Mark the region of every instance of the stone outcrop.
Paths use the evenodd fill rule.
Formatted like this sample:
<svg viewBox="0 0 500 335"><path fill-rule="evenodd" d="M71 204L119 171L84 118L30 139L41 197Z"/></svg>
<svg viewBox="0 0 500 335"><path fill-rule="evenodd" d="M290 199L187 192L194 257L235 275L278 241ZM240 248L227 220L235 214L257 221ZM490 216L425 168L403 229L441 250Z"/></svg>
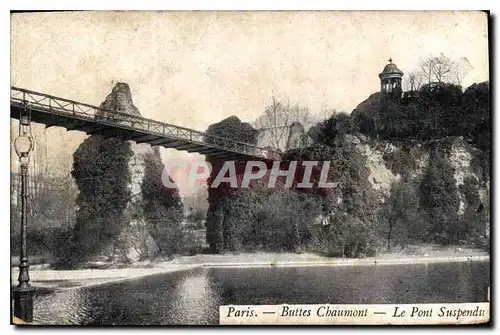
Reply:
<svg viewBox="0 0 500 335"><path fill-rule="evenodd" d="M130 142L130 148L133 153L128 162L128 172L130 176L130 181L127 186L128 190L130 191L131 197L126 206L126 211L123 216L127 222L123 223L121 232L114 242L107 249L103 251L101 256L108 259L110 257L120 261L136 261L141 258L150 256L158 251L157 245L150 235L146 226L146 222L143 209L143 200L141 188L145 173L145 159L147 155L156 155L161 160L159 151L155 150L148 144L138 144L134 142ZM117 83L100 107L105 110L117 111L131 115L137 116L141 115L138 109L133 103L130 88L126 83ZM102 117L107 117L106 112L101 112L96 115Z"/></svg>
<svg viewBox="0 0 500 335"><path fill-rule="evenodd" d="M361 134L345 134L345 140L355 146L358 151L366 157L366 166L369 171L368 181L377 193L380 206L388 200L391 195L392 185L402 182L403 176L390 168L390 164L385 157L403 150L401 144L388 141L373 141ZM474 162L474 158L478 150L461 137L440 139L433 142L446 150L439 150L447 159L454 172L453 176L457 189L459 199L458 216L463 217L467 205L464 184L466 179L471 178L478 182L479 188L479 199L481 204L488 204L490 180L481 180L483 169ZM417 186L423 178L430 160L433 145L414 144L409 150L414 153L418 153L413 161L403 162L399 169L404 170L406 177L417 181ZM333 216L334 212L327 214L323 213L314 219L314 225L327 225L331 223L329 219ZM330 200L338 205L342 202L342 197L334 197ZM489 239L490 229L488 224L485 229L485 234Z"/></svg>
<svg viewBox="0 0 500 335"><path fill-rule="evenodd" d="M313 141L309 133L305 131L305 127L299 122L294 122L286 128L286 126L261 130L258 134L256 146L261 147L268 148L275 151L284 151L302 148L304 148L313 143Z"/></svg>
<svg viewBox="0 0 500 335"><path fill-rule="evenodd" d="M297 122L293 122L289 128L288 136L286 146L286 150L290 150L294 149L303 148L307 146L311 143L311 140L306 132L304 127L301 123Z"/></svg>
<svg viewBox="0 0 500 335"><path fill-rule="evenodd" d="M145 218L142 214L142 208L143 200L141 188L145 173L145 159L148 154L156 155L160 159L160 153L156 151L148 144L144 143L138 144L134 142L130 142L133 153L128 165L131 178L131 182L128 186L131 192L131 199L127 207L128 213L131 220L128 224L130 226L122 232L121 239L128 241L128 249L123 251L128 261L135 261L150 254L156 253L158 249L155 243L145 228L146 224ZM132 115L142 116L133 102L129 86L125 83L117 83L101 105L101 108L113 110Z"/></svg>
<svg viewBox="0 0 500 335"><path fill-rule="evenodd" d="M364 136L360 136L346 135L349 142L355 144L360 153L367 157L366 166L370 170L369 180L374 190L378 192L380 201L383 202L389 194L392 183L399 181L402 177L398 174L395 174L387 167L383 157L384 153L393 152L395 149L394 145L386 142L384 146L373 147L369 144Z"/></svg>
<svg viewBox="0 0 500 335"><path fill-rule="evenodd" d="M450 165L455 169L454 178L458 189L463 185L466 178L471 176L475 181L480 181L480 172L479 175L473 165L474 151L478 151L465 141L464 141L462 137L458 137L452 142L449 157ZM463 215L465 207L465 195L459 192L460 203L459 208L459 215ZM484 202L485 189L479 191L480 201Z"/></svg>
<svg viewBox="0 0 500 335"><path fill-rule="evenodd" d="M387 163L383 156L402 149L399 145L386 141L380 141L376 145L370 144L366 138L362 135L346 135L348 141L356 145L357 149L367 158L366 165L370 172L369 180L373 188L378 192L380 201L383 202L390 196L391 185L401 180L402 176L389 168ZM477 167L472 164L476 149L461 137L442 139L441 142L448 142L449 150L447 156L451 166L454 170L454 177L458 191L464 183L465 178L471 177L478 181L480 180L481 171ZM416 145L415 149L419 150L420 154L412 165L403 167L412 178L421 179L429 162L430 153L429 149L420 145ZM459 208L459 215L464 214L465 204L465 195L459 192L460 203ZM483 188L479 190L481 202L486 202L487 190ZM487 181L484 185L490 185ZM440 141L433 141L436 143Z"/></svg>
<svg viewBox="0 0 500 335"><path fill-rule="evenodd" d="M117 83L113 88L111 93L107 96L105 100L100 106L101 108L137 116L141 115L137 107L133 103L133 102L129 85L125 83Z"/></svg>

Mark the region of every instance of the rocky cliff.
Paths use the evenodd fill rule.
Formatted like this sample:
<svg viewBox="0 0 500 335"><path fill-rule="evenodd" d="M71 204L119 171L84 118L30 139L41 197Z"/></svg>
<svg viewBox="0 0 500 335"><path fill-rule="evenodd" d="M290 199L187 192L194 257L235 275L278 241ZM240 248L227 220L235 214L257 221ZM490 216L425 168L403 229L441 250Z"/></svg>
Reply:
<svg viewBox="0 0 500 335"><path fill-rule="evenodd" d="M131 193L131 197L127 205L127 216L130 220L125 226L118 239L121 245L113 246L115 253L114 257L120 256L124 258L128 261L135 261L141 258L157 252L158 248L145 227L147 225L145 216L143 215L142 206L144 200L141 188L145 175L146 157L151 154L161 160L159 151L155 151L149 144L144 143L138 144L131 141L130 146L133 154L128 163L128 171L130 175L130 181L127 186ZM129 85L125 83L117 83L100 107L104 109L114 110L127 114L141 116L138 108L134 105Z"/></svg>
<svg viewBox="0 0 500 335"><path fill-rule="evenodd" d="M148 183L153 183L155 190L151 191L151 185L146 185L149 193L161 192L161 171L163 167L159 150L154 150L149 144L137 144L131 141L125 142L115 138L106 139L98 135L92 135L82 143L75 153L75 159L78 163L74 168L73 174L80 190L79 203L79 216L75 238L79 244L87 246L85 251L94 255L89 259L113 259L121 261L135 261L158 252L158 245L150 234L151 230L148 226L148 214L145 209L148 202L144 195L146 172L151 164L156 165L148 171L155 171L155 176L148 178ZM100 107L105 110L117 111L131 115L141 115L138 109L134 106L129 86L124 83L117 83ZM110 181L114 179L114 183L122 191L118 193L111 189L99 186ZM106 220L109 212L109 220L117 221L112 231L105 227L101 221ZM99 192L86 189L84 180L90 180L99 188ZM83 240L88 239L104 239L103 234L108 240L97 245ZM106 180L99 180L101 173L109 174ZM116 156L120 147L127 155ZM123 158L124 162L120 168L118 163ZM98 116L105 117L106 112L101 112ZM102 166L102 161L109 161L106 166ZM121 206L114 206L116 202L120 202ZM98 207L95 202L103 202Z"/></svg>
<svg viewBox="0 0 500 335"><path fill-rule="evenodd" d="M423 144L405 145L388 141L371 141L361 134L355 135L345 135L350 142L355 144L358 151L366 157L366 166L370 171L369 181L378 195L380 203L384 203L391 195L391 187L404 179L410 179L421 181L430 159L432 151L439 147L439 151L449 163L453 170L453 177L459 198L458 216L464 215L467 195L465 188L466 179L469 178L479 185L479 204L486 204L489 200L489 178L483 179L483 167L477 165L475 160L478 150L461 137L453 137L436 140Z"/></svg>

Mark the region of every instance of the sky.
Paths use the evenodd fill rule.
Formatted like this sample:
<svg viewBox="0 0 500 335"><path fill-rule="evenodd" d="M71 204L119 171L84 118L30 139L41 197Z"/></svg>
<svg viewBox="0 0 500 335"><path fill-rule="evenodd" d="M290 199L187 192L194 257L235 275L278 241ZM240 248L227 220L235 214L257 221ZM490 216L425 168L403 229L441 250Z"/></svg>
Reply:
<svg viewBox="0 0 500 335"><path fill-rule="evenodd" d="M415 70L420 60L431 55L444 54L452 59L467 58L473 69L464 80L464 86L489 79L487 14L479 12L348 12L344 11L246 12L97 12L33 13L11 14L11 85L96 105L103 101L116 82L125 82L130 85L134 102L143 116L203 131L211 124L234 114L244 121L251 122L262 113L273 97L309 108L313 114L329 108L349 112L380 87L378 76L390 57L405 74ZM50 128L44 134L53 164L57 165L63 156L70 154L84 138L85 134ZM166 149L162 154L164 159L185 154Z"/></svg>

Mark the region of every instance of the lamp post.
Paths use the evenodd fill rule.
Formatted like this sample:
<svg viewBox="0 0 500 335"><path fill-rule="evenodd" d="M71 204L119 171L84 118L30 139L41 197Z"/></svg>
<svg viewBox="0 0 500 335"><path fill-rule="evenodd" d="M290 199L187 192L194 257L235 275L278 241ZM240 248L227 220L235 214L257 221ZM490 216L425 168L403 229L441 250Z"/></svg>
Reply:
<svg viewBox="0 0 500 335"><path fill-rule="evenodd" d="M29 160L29 154L32 149L33 145L30 128L30 119L25 105L23 111L25 115L21 114L19 125L19 135L14 142L14 147L19 159L21 171L21 190L20 194L21 200L21 248L18 283L17 287L13 289L14 305L14 316L27 322L32 322L33 318L33 289L29 282L27 247L27 176Z"/></svg>

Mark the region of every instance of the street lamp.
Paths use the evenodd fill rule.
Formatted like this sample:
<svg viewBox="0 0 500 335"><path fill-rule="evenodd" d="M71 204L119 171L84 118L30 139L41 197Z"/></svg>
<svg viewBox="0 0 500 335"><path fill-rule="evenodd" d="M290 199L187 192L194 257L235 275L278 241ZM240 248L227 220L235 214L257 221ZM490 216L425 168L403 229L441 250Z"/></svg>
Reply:
<svg viewBox="0 0 500 335"><path fill-rule="evenodd" d="M23 111L26 115L21 114L19 125L19 135L14 142L14 147L19 159L21 171L21 190L20 194L21 200L21 249L19 269L18 286L13 289L14 305L14 316L27 322L32 322L33 318L33 293L34 291L29 282L27 247L27 176L29 160L29 154L33 147L33 143L31 135L30 124L30 118L25 105Z"/></svg>

